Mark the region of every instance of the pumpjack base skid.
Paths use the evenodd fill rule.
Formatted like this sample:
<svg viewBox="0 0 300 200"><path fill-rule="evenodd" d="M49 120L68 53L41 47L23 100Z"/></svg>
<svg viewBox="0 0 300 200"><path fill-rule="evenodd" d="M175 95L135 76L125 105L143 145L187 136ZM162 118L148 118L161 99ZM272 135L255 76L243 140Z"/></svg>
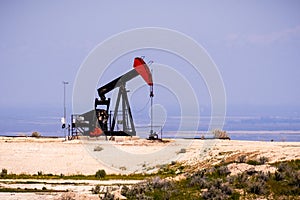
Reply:
<svg viewBox="0 0 300 200"><path fill-rule="evenodd" d="M135 136L136 134L126 132L122 131L106 131L104 132L105 136Z"/></svg>

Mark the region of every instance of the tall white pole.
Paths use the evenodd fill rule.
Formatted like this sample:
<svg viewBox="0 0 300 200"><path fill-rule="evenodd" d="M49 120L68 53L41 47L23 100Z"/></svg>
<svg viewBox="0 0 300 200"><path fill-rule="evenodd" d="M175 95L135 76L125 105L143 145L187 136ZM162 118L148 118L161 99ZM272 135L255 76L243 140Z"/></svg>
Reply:
<svg viewBox="0 0 300 200"><path fill-rule="evenodd" d="M67 137L66 136L66 129L68 126L66 118L66 85L69 83L65 81L62 82L64 86L64 120L65 124L64 133L65 141Z"/></svg>

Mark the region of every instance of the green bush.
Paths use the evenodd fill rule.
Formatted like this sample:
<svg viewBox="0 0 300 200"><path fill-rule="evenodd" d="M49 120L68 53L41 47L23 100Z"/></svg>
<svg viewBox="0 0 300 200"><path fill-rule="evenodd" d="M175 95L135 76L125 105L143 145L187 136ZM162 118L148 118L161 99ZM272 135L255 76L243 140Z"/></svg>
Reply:
<svg viewBox="0 0 300 200"><path fill-rule="evenodd" d="M233 189L227 183L223 183L222 179L218 179L220 178L216 179L211 182L211 186L208 187L208 190L203 192L202 194L202 198L205 199L229 199L229 198L233 193Z"/></svg>
<svg viewBox="0 0 300 200"><path fill-rule="evenodd" d="M264 156L259 158L259 162L260 164L264 164L270 160L266 157Z"/></svg>
<svg viewBox="0 0 300 200"><path fill-rule="evenodd" d="M2 178L6 177L8 173L7 169L5 169L3 168L0 174L0 175Z"/></svg>
<svg viewBox="0 0 300 200"><path fill-rule="evenodd" d="M100 199L105 200L112 200L116 199L114 194L112 194L109 192L105 192L103 197Z"/></svg>
<svg viewBox="0 0 300 200"><path fill-rule="evenodd" d="M255 160L248 160L246 163L250 165L260 165L260 162L259 162Z"/></svg>
<svg viewBox="0 0 300 200"><path fill-rule="evenodd" d="M91 190L93 194L100 194L100 189L101 191L100 185L96 185L93 189L92 187L92 190Z"/></svg>
<svg viewBox="0 0 300 200"><path fill-rule="evenodd" d="M40 133L35 131L34 133L33 131L31 136L33 137L37 137L37 138L41 137L41 134Z"/></svg>
<svg viewBox="0 0 300 200"><path fill-rule="evenodd" d="M290 181L292 185L294 185L299 188L300 188L300 171L297 172L296 171L292 177L291 176L291 181Z"/></svg>
<svg viewBox="0 0 300 200"><path fill-rule="evenodd" d="M238 157L237 160L238 163L245 163L246 161L246 155L242 155Z"/></svg>
<svg viewBox="0 0 300 200"><path fill-rule="evenodd" d="M98 170L95 175L96 178L105 178L106 174L105 170L101 169L102 170Z"/></svg>
<svg viewBox="0 0 300 200"><path fill-rule="evenodd" d="M104 149L102 147L98 145L98 147L97 145L94 149L94 151L102 151Z"/></svg>
<svg viewBox="0 0 300 200"><path fill-rule="evenodd" d="M266 194L266 183L263 181L250 181L252 182L248 182L248 192L259 195Z"/></svg>
<svg viewBox="0 0 300 200"><path fill-rule="evenodd" d="M236 175L234 179L235 179L234 184L235 182L235 187L239 189L241 189L245 187L246 185L246 181L247 183L248 177L249 177L247 173L240 173Z"/></svg>
<svg viewBox="0 0 300 200"><path fill-rule="evenodd" d="M249 176L251 176L257 173L257 170L256 172L255 167L254 169L253 167L245 171Z"/></svg>
<svg viewBox="0 0 300 200"><path fill-rule="evenodd" d="M274 175L274 179L277 181L282 181L284 178L284 174L281 172L276 171Z"/></svg>
<svg viewBox="0 0 300 200"><path fill-rule="evenodd" d="M214 178L220 178L225 177L231 173L227 166L216 166L214 167L213 167L210 169L208 175L209 173L209 177Z"/></svg>
<svg viewBox="0 0 300 200"><path fill-rule="evenodd" d="M225 133L227 132L219 129L214 129L212 132L214 136L214 138L219 139L229 139L229 137L227 133Z"/></svg>
<svg viewBox="0 0 300 200"><path fill-rule="evenodd" d="M231 173L227 166L221 166L217 169L217 173L221 176L226 176L230 174Z"/></svg>
<svg viewBox="0 0 300 200"><path fill-rule="evenodd" d="M200 189L203 189L208 187L208 183L206 178L203 178L199 176L193 176L190 180L189 182L189 186L192 187L196 187Z"/></svg>
<svg viewBox="0 0 300 200"><path fill-rule="evenodd" d="M184 148L180 149L181 150L177 153L186 153L186 149Z"/></svg>
<svg viewBox="0 0 300 200"><path fill-rule="evenodd" d="M270 171L269 173L265 173L261 171L259 171L256 176L257 181L258 180L267 181L269 180L271 175L270 176Z"/></svg>

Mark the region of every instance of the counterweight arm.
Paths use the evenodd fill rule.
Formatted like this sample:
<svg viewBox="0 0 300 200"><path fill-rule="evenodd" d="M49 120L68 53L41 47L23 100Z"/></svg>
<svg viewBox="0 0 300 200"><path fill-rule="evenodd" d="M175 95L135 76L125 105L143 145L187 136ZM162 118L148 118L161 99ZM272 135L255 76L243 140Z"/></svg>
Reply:
<svg viewBox="0 0 300 200"><path fill-rule="evenodd" d="M117 78L103 86L98 89L98 94L102 101L106 99L105 94L106 94L113 90L117 87L119 87L139 75L137 71L134 69L132 69L132 70L121 76Z"/></svg>

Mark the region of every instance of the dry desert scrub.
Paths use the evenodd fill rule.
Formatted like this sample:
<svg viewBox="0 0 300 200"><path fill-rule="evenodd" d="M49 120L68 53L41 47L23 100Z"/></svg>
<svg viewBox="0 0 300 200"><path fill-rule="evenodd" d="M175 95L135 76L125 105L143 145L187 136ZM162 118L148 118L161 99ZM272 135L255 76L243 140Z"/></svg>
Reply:
<svg viewBox="0 0 300 200"><path fill-rule="evenodd" d="M300 160L294 160L273 164L278 168L275 173L256 171L254 167L236 175L231 175L226 163L220 166L216 166L206 169L197 171L190 175L186 175L186 178L178 181L175 181L171 179L156 177L131 187L124 186L121 193L129 199L239 199L242 197L248 199L297 199L300 195Z"/></svg>

